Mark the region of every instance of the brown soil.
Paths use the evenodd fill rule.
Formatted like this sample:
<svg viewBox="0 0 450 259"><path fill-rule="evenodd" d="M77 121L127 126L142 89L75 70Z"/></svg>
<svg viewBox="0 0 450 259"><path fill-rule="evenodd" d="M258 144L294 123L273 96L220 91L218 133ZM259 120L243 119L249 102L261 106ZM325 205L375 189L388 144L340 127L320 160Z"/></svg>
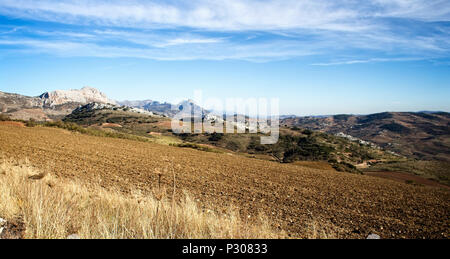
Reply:
<svg viewBox="0 0 450 259"><path fill-rule="evenodd" d="M407 184L376 177L309 168L296 165L284 164L236 156L120 139L96 137L72 133L59 129L38 127L32 128L19 128L7 125L0 125L0 149L4 155L15 159L27 157L37 167L62 177L73 178L88 182L96 181L106 188L118 188L125 193L129 193L134 189L140 189L144 193L150 193L158 184L158 171L165 172L162 178L162 182L170 192L173 181L172 171L176 173L177 192L188 191L205 207L224 213L229 205L235 205L240 209L242 216L252 220L261 212L269 217L273 227L285 230L291 237L308 237L313 226L333 237L342 238L364 238L370 233L377 233L383 238L448 238L450 234L450 192L445 189Z"/></svg>
<svg viewBox="0 0 450 259"><path fill-rule="evenodd" d="M412 184L416 184L436 187L443 188L450 190L450 187L433 180L424 178L420 176L414 175L409 173L401 172L397 172L381 171L379 172L364 172L364 174L371 176L379 177L389 179L396 181L409 183Z"/></svg>
<svg viewBox="0 0 450 259"><path fill-rule="evenodd" d="M312 161L297 161L292 164L317 169L326 170L330 170L335 171L335 170L330 164L326 162Z"/></svg>
<svg viewBox="0 0 450 259"><path fill-rule="evenodd" d="M5 227L0 236L0 239L23 239L25 235L25 225L21 219L17 219L13 221L8 221Z"/></svg>
<svg viewBox="0 0 450 259"><path fill-rule="evenodd" d="M160 128L167 129L171 129L171 120L161 120L163 121L159 121L156 125Z"/></svg>

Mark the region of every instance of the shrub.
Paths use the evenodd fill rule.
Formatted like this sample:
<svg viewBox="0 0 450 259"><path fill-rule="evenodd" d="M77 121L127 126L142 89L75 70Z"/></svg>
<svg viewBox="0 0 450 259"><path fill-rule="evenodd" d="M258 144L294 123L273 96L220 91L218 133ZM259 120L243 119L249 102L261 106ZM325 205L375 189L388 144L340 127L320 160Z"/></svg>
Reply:
<svg viewBox="0 0 450 259"><path fill-rule="evenodd" d="M10 121L11 120L9 116L4 114L0 114L0 121Z"/></svg>
<svg viewBox="0 0 450 259"><path fill-rule="evenodd" d="M313 133L313 131L308 129L305 129L302 133L308 136L312 135Z"/></svg>
<svg viewBox="0 0 450 259"><path fill-rule="evenodd" d="M361 174L361 171L359 170L353 165L349 163L345 162L339 162L331 164L334 169L340 172L348 172L352 173Z"/></svg>
<svg viewBox="0 0 450 259"><path fill-rule="evenodd" d="M405 134L410 132L410 129L400 124L392 122L392 123L381 126L382 129L384 129L388 130L392 132L399 133L405 133Z"/></svg>
<svg viewBox="0 0 450 259"><path fill-rule="evenodd" d="M202 151L209 152L214 152L214 150L208 147L207 147L192 143L171 143L170 146L174 146L184 148L190 148Z"/></svg>
<svg viewBox="0 0 450 259"><path fill-rule="evenodd" d="M380 113L368 115L361 118L358 118L358 123L369 123L376 120L380 120L393 118L393 116L391 113L385 112L384 113Z"/></svg>
<svg viewBox="0 0 450 259"><path fill-rule="evenodd" d="M233 151L239 151L241 149L241 145L238 141L232 140L234 141L230 141L226 143L226 148Z"/></svg>
<svg viewBox="0 0 450 259"><path fill-rule="evenodd" d="M33 127L37 126L37 122L33 119L32 118L30 119L29 120L25 122L26 127Z"/></svg>
<svg viewBox="0 0 450 259"><path fill-rule="evenodd" d="M339 115L334 115L333 118L335 120L339 120L343 121L341 120L346 120L351 117L351 115L343 114L337 114Z"/></svg>
<svg viewBox="0 0 450 259"><path fill-rule="evenodd" d="M223 133L219 133L213 132L215 133L212 133L210 137L207 139L210 141L216 142L221 140L222 139L224 134Z"/></svg>

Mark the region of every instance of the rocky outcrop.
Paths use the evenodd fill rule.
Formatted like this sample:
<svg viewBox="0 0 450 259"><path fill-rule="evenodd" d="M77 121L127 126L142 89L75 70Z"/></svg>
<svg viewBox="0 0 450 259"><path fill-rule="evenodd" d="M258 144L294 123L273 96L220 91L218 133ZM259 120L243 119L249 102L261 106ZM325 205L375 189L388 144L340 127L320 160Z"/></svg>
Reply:
<svg viewBox="0 0 450 259"><path fill-rule="evenodd" d="M2 218L0 218L0 236L2 235L3 231L5 228L7 224L7 221Z"/></svg>
<svg viewBox="0 0 450 259"><path fill-rule="evenodd" d="M85 87L79 90L58 90L51 92L46 92L39 96L42 100L44 106L51 107L64 104L71 103L76 103L85 104L93 102L100 103L104 103L115 104L116 102L108 98L105 94L94 88L89 87Z"/></svg>
<svg viewBox="0 0 450 259"><path fill-rule="evenodd" d="M85 114L98 110L109 110L120 111L138 113L147 115L151 116L155 115L151 112L143 109L124 106L119 106L114 104L106 103L99 103L93 102L85 105L82 105L73 110L74 111L70 114Z"/></svg>

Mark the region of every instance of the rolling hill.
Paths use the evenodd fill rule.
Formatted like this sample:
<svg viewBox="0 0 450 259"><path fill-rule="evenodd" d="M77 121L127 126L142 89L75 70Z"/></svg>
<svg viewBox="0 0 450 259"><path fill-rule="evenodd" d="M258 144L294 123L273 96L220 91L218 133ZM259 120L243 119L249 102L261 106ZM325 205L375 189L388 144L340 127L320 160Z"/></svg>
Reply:
<svg viewBox="0 0 450 259"><path fill-rule="evenodd" d="M199 148L244 155L245 156L285 163L300 161L321 161L329 164L338 171L361 173L355 166L369 160L386 161L399 160L403 157L385 151L370 143L361 141L357 141L316 131L285 128L281 129L279 142L274 145L261 145L259 140L260 134L227 134L217 133L173 134L171 128L171 119L156 115L141 109L92 103L78 108L64 118L64 122L75 123L87 127L145 137L153 139L157 138L176 139L186 143L185 147Z"/></svg>
<svg viewBox="0 0 450 259"><path fill-rule="evenodd" d="M242 217L249 221L255 220L262 214L267 216L273 228L286 231L289 237L310 237L311 231L319 231L329 237L348 238L364 238L370 233L377 233L383 238L447 238L449 234L449 194L448 189L413 185L364 175L338 173L333 170L315 169L294 164L282 164L225 153L206 152L133 140L91 136L65 130L45 127L35 127L29 128L18 122L0 122L1 153L13 159L27 158L33 166L48 172L59 178L75 179L88 182L98 182L102 188L117 190L126 194L131 194L135 192L150 193L158 186L158 176L162 174L161 183L169 190L174 183L171 171L175 172L177 191L188 190L205 210L209 209L220 212L231 205L238 207Z"/></svg>
<svg viewBox="0 0 450 259"><path fill-rule="evenodd" d="M283 119L281 123L288 126L296 126L325 132L333 134L342 133L364 140L372 142L382 147L402 155L412 158L423 160L435 160L450 161L450 114L445 112L425 113L421 112L417 113L405 112L387 112L378 114L364 115L338 115L322 117L292 117Z"/></svg>
<svg viewBox="0 0 450 259"><path fill-rule="evenodd" d="M189 106L204 118L213 121L218 121L222 119L206 111L191 101L185 101L176 106L149 100L116 102L94 88L86 87L80 90L57 91L47 92L37 97L31 97L0 92L0 115L24 121L31 119L38 121L57 121L54 126L80 129L76 126L58 123L59 119L69 123L75 123L89 129L91 134L117 136L124 138L144 138L154 142L178 145L195 149L238 154L249 157L285 163L302 163L317 166L317 162L322 163L321 167L356 173L371 172L389 173L393 172L408 173L450 185L450 115L444 112L429 112L407 113L389 112L366 115L341 115L308 117L282 116L280 141L275 145L259 145L258 140L260 136L249 134L188 134L176 135L171 132L171 118L184 107ZM251 118L246 117L247 124Z"/></svg>

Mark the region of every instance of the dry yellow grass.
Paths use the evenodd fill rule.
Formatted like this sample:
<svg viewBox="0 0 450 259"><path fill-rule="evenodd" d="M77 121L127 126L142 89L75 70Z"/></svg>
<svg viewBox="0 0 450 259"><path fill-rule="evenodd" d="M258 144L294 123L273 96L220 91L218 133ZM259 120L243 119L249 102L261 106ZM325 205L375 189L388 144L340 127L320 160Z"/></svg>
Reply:
<svg viewBox="0 0 450 259"><path fill-rule="evenodd" d="M156 190L153 196L144 196L137 192L128 196L118 191L106 190L96 184L85 185L80 182L59 177L39 171L31 166L28 161L17 162L3 159L0 163L0 217L10 220L20 219L25 226L25 238L35 238L54 239L65 238L69 235L76 234L83 238L117 239L128 238L163 238L274 238L281 237L281 233L277 233L272 230L264 216L259 220L259 224L249 224L241 220L237 210L230 207L226 214L220 215L211 211L202 211L192 199L186 194L177 202L171 201L165 196L166 190Z"/></svg>

